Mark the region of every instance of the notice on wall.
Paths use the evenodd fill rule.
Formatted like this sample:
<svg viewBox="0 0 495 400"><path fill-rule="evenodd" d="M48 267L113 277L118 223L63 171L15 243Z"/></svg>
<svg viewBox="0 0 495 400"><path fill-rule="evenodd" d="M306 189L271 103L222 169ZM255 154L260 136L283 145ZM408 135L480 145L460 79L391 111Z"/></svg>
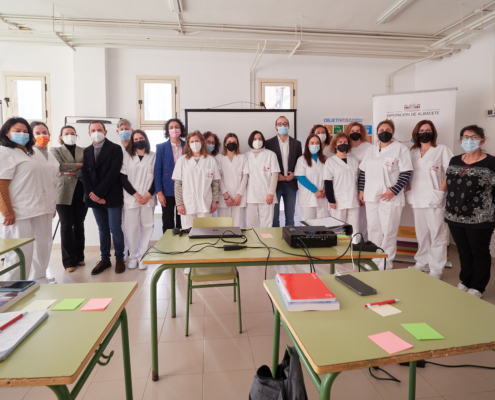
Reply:
<svg viewBox="0 0 495 400"><path fill-rule="evenodd" d="M353 122L357 122L363 124L367 131L367 137L370 143L372 142L372 120L364 118L355 118L333 117L325 117L321 118L315 118L314 126L319 124L325 126L328 130L331 137L335 134L339 133L344 131L347 125Z"/></svg>

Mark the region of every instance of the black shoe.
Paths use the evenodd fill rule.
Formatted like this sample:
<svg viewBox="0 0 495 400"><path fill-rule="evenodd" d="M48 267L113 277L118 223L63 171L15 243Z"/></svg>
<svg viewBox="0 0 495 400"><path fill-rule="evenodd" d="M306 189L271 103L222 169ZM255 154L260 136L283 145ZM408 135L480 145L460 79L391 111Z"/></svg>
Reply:
<svg viewBox="0 0 495 400"><path fill-rule="evenodd" d="M105 270L111 267L111 262L108 260L102 260L95 266L96 267L92 270L91 275L97 275L104 271Z"/></svg>

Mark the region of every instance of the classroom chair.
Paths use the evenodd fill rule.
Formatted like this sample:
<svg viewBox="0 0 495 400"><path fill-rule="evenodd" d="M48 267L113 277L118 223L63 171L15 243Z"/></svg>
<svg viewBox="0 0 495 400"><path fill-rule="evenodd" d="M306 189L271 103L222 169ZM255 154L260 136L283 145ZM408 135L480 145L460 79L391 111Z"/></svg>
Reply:
<svg viewBox="0 0 495 400"><path fill-rule="evenodd" d="M219 287L233 286L233 292L234 302L236 302L236 291L237 289L239 324L239 332L242 333L241 304L239 274L236 267L211 267L207 268L191 268L188 277L187 302L186 309L186 323L185 336L188 337L189 313L189 305L192 304L192 290L196 288ZM193 218L193 227L233 227L233 219L230 217L207 217L203 218ZM193 285L193 283L225 281L226 280L233 280L233 283L223 283L207 284Z"/></svg>

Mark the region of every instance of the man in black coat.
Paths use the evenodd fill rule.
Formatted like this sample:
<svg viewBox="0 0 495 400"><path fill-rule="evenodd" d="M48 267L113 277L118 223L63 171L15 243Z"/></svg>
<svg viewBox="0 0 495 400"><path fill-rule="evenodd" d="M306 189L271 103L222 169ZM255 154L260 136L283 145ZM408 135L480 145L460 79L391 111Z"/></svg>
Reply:
<svg viewBox="0 0 495 400"><path fill-rule="evenodd" d="M120 146L106 139L107 132L103 123L99 121L92 121L89 127L89 131L93 144L84 150L82 177L84 186L86 206L92 208L99 230L101 259L92 271L92 275L96 275L111 267L110 256L112 237L114 245L116 262L115 273L121 273L125 271L124 252L124 237L122 227L123 189L119 178L123 160L123 154Z"/></svg>
<svg viewBox="0 0 495 400"><path fill-rule="evenodd" d="M289 136L288 134L290 127L288 119L282 116L276 120L275 127L278 134L265 142L265 148L274 152L277 157L281 172L279 173L276 193L278 201L275 205L274 214L273 227L279 227L280 199L283 198L285 211L285 226L294 226L294 219L296 200L296 196L298 188L297 178L295 180L294 172L297 161L302 154L301 142Z"/></svg>

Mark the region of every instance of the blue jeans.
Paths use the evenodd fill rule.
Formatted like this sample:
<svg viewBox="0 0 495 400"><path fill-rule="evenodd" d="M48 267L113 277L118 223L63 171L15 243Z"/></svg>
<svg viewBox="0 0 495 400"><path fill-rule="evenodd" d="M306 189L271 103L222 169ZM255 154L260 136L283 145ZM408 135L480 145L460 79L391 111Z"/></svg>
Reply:
<svg viewBox="0 0 495 400"><path fill-rule="evenodd" d="M97 208L93 208L93 212L98 225L99 233L100 245L101 259L109 261L111 256L110 252L111 246L111 236L112 234L115 251L115 259L124 259L124 235L122 229L122 207L111 207L101 209Z"/></svg>
<svg viewBox="0 0 495 400"><path fill-rule="evenodd" d="M285 226L294 226L294 217L295 213L296 197L297 191L294 191L290 186L288 182L283 182L282 188L276 191L276 195L278 200L278 204L275 204L274 213L273 227L280 227L279 215L280 213L280 200L282 197L284 202L285 218Z"/></svg>

